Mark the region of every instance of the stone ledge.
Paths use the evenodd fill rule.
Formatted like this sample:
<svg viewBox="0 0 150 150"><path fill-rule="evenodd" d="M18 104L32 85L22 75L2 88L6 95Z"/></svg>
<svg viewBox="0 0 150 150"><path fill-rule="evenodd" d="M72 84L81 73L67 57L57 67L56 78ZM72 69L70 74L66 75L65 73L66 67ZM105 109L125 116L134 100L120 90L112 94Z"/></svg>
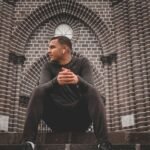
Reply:
<svg viewBox="0 0 150 150"><path fill-rule="evenodd" d="M37 143L42 144L63 144L67 143L76 144L96 144L96 139L94 134L92 133L73 133L69 132L71 133L45 133L38 134L37 139ZM109 137L110 141L114 144L149 144L150 142L150 132L145 133L131 132L111 132L110 134L109 132ZM17 144L21 142L22 134L23 133L0 133L0 144Z"/></svg>
<svg viewBox="0 0 150 150"><path fill-rule="evenodd" d="M93 144L94 145L86 144L46 144L42 145L37 145L37 150L97 150L97 145ZM150 145L138 145L138 148L137 145L131 145L127 144L129 145L113 145L113 150L148 150L150 149ZM9 144L11 145L0 145L0 150L21 150L22 147L23 149L23 146L21 145Z"/></svg>

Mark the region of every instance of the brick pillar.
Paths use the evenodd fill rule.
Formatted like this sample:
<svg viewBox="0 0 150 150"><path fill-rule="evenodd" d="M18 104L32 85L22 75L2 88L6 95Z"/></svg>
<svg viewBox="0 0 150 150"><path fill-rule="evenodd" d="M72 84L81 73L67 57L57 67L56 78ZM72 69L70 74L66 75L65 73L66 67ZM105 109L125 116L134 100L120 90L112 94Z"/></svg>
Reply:
<svg viewBox="0 0 150 150"><path fill-rule="evenodd" d="M111 74L112 76L111 71L111 69L109 65L105 65L104 68L105 83L105 87L106 103L106 113L108 128L109 130L114 131L115 127L114 129L114 118L113 105L112 90L112 85Z"/></svg>
<svg viewBox="0 0 150 150"><path fill-rule="evenodd" d="M0 3L0 8L1 12L0 15L1 23L0 30L1 34L0 45L1 43L0 52L0 91L1 89L0 96L0 114L3 115L10 117L11 107L11 96L12 85L11 87L12 75L11 65L9 62L9 56L11 36L12 27L13 19L13 13L14 9L13 2L11 2L3 0L3 1L1 0ZM15 72L15 68L13 68L14 70Z"/></svg>
<svg viewBox="0 0 150 150"><path fill-rule="evenodd" d="M144 95L143 101L145 104L145 111L146 113L144 115L146 118L145 122L146 120L147 128L145 129L149 130L150 129L150 125L149 125L148 121L150 121L148 118L149 118L150 114L149 109L150 111L150 66L149 68L150 64L150 18L149 20L150 14L150 10L148 6L149 3L150 5L150 2L146 1L137 1L136 4L136 13L138 17L137 16L138 25L138 29L139 47L141 55L141 63L142 75L144 91L143 95Z"/></svg>
<svg viewBox="0 0 150 150"><path fill-rule="evenodd" d="M120 111L119 115L121 116L130 114L134 114L135 120L135 125L130 126L126 127L122 127L123 130L129 130L148 131L150 130L148 122L149 122L149 116L150 116L149 112L150 104L149 105L150 97L149 92L150 88L149 77L149 59L150 55L149 48L150 31L149 28L150 24L149 19L149 11L148 6L149 2L145 0L146 1L136 0L119 1L113 5L113 14L115 30L115 34L117 42L118 57L117 62L117 80L118 90L119 102L118 100L119 105L116 107L120 107Z"/></svg>
<svg viewBox="0 0 150 150"><path fill-rule="evenodd" d="M119 123L117 116L118 116L117 113L117 109L116 109L117 107L114 106L116 101L115 102L116 98L116 93L117 95L116 86L116 64L117 54L115 53L111 53L111 54L104 56L101 57L101 60L103 64L104 68L105 84L105 88L106 104L106 112L107 122L109 130L113 131L117 129L119 127L118 123ZM115 109L113 108L115 107Z"/></svg>
<svg viewBox="0 0 150 150"><path fill-rule="evenodd" d="M137 4L141 2L139 1L128 1L129 20L130 24L130 40L132 52L132 58L134 82L135 94L135 112L136 126L140 132L141 131L144 129L147 130L147 127L148 121L146 109L145 110L146 105L149 105L149 103L145 101L145 99L146 95L144 94L146 89L144 89L145 85L144 86L145 80L145 76L146 78L148 77L144 75L146 74L144 73L148 71L144 69L146 68L145 67L143 63L145 63L145 58L142 57L141 46L142 46L141 43L142 42L140 38L143 33L141 34L140 30L141 31L140 27L141 27L138 17L140 20L141 16L142 15L138 15L138 14L140 10L137 10L138 8ZM146 3L144 6L146 7ZM149 49L145 50L145 52ZM142 6L142 4L139 5Z"/></svg>

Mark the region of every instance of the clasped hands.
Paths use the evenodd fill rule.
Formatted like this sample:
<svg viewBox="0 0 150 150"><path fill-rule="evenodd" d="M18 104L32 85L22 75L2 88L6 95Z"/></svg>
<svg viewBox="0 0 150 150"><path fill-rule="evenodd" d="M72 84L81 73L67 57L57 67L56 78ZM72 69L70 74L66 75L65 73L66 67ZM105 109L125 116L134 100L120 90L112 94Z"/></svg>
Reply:
<svg viewBox="0 0 150 150"><path fill-rule="evenodd" d="M77 84L79 81L78 76L75 74L69 69L63 67L61 71L58 73L57 80L59 84L60 85L73 84Z"/></svg>

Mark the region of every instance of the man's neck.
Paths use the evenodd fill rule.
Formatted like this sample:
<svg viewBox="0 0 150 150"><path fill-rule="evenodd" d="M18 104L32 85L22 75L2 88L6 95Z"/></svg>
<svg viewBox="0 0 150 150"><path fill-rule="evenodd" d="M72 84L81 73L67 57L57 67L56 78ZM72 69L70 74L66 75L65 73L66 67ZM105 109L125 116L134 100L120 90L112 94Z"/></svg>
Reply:
<svg viewBox="0 0 150 150"><path fill-rule="evenodd" d="M63 59L60 61L58 62L62 65L65 65L69 63L70 62L72 58L71 54L66 54L68 55L65 55Z"/></svg>

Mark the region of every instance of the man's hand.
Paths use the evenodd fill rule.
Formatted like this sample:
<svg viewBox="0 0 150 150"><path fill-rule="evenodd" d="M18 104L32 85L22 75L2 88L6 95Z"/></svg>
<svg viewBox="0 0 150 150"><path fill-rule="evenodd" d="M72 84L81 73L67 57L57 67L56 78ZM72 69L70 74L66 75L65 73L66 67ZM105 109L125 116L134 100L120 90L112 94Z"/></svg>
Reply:
<svg viewBox="0 0 150 150"><path fill-rule="evenodd" d="M79 81L78 76L75 74L70 70L66 68L62 68L62 71L60 71L57 77L57 82L58 80L59 85L74 84L77 84Z"/></svg>

